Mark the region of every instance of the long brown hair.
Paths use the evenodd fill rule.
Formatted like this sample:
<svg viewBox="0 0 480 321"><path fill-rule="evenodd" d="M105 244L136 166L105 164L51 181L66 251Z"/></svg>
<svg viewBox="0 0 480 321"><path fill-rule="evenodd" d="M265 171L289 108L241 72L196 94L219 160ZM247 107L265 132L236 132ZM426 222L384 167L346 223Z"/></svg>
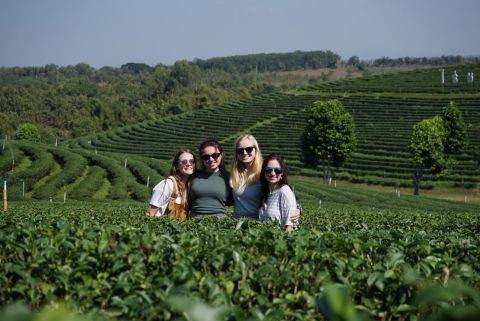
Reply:
<svg viewBox="0 0 480 321"><path fill-rule="evenodd" d="M230 184L233 189L236 190L240 187L242 181L246 181L247 185L252 184L258 181L260 177L261 169L263 158L257 141L254 136L249 134L245 134L237 138L234 144L234 153L231 170L230 177ZM255 149L255 158L252 165L248 170L242 162L238 160L235 150L242 139L248 139L252 144Z"/></svg>
<svg viewBox="0 0 480 321"><path fill-rule="evenodd" d="M179 168L178 170L179 160L180 156L184 153L191 154L194 160L193 168L195 173L196 169L196 158L194 153L189 149L179 149L173 158L171 166L165 177L165 178L172 177L174 178L178 189L178 193L179 193L181 197L183 202L187 205L188 197L186 197L186 191L188 191L189 186L192 175L188 178L186 183L184 183Z"/></svg>
<svg viewBox="0 0 480 321"><path fill-rule="evenodd" d="M278 183L277 183L279 188L285 185L288 185L288 168L285 162L281 156L282 155L276 154L270 154L264 159L262 167L261 176L260 176L262 187L262 204L264 204L270 192L269 188L269 184L265 177L265 167L267 166L268 162L272 160L276 160L279 164L283 170L282 177Z"/></svg>

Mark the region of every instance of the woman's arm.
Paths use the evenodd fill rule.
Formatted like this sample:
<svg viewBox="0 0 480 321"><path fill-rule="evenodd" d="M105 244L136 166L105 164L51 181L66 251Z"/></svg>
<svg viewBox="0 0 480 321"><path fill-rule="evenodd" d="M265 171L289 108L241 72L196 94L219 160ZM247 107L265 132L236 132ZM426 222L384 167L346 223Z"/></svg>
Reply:
<svg viewBox="0 0 480 321"><path fill-rule="evenodd" d="M286 231L292 231L294 223L292 219L298 209L297 209L295 196L289 186L285 185L281 189L281 220L284 227Z"/></svg>
<svg viewBox="0 0 480 321"><path fill-rule="evenodd" d="M173 182L169 179L164 179L158 184L154 187L151 199L149 203L149 206L145 212L145 216L160 216L164 214L168 205L168 203L173 191Z"/></svg>

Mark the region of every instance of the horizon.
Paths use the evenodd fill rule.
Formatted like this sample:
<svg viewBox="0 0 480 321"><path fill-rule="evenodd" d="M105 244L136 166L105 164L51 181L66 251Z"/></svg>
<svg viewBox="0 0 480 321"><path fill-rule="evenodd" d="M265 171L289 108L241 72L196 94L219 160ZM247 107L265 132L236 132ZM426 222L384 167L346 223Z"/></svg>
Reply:
<svg viewBox="0 0 480 321"><path fill-rule="evenodd" d="M99 70L103 68L120 68L125 65L130 63L137 64L144 64L148 66L153 68L158 65L163 65L169 67L173 66L174 63L185 59L175 60L172 64L167 65L160 62L155 64L148 64L143 62L137 61L129 61L125 62L120 65L116 66L107 65L98 67L93 66L85 62L79 62L75 64L61 65L53 64L55 63L40 65L10 66L6 66L0 65L0 68L40 68L44 67L48 65L55 65L60 68L64 67L73 66L80 64L86 64L96 70ZM368 59L363 59L359 57L361 62L369 63L373 63L375 60L383 58L391 59L393 60L403 58L425 58L429 59L445 57L449 57L460 56L467 59L471 58L473 59L480 58L480 54L476 55L445 55L427 56L415 57L411 56L387 57L385 56ZM226 58L244 56L252 55L269 54L286 54L293 53L298 51L303 52L308 52L323 51L321 50L304 51L302 50L295 50L290 52L279 52L257 53L242 54L230 56L215 56L206 58L200 60L206 60L218 58ZM347 61L349 57L344 57L340 56L341 61L343 62ZM199 58L195 58L192 60L186 60L193 63L195 59L201 59ZM332 52L336 54L333 50Z"/></svg>

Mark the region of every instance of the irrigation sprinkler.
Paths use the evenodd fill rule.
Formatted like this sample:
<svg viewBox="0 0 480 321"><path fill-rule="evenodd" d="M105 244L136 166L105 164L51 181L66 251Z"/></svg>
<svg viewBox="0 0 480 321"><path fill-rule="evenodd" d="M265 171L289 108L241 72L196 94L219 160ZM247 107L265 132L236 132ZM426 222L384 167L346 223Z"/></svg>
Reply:
<svg viewBox="0 0 480 321"><path fill-rule="evenodd" d="M3 211L6 212L8 208L7 201L7 182L8 181L4 180L3 193L3 199L2 197L3 201L2 203L3 205Z"/></svg>

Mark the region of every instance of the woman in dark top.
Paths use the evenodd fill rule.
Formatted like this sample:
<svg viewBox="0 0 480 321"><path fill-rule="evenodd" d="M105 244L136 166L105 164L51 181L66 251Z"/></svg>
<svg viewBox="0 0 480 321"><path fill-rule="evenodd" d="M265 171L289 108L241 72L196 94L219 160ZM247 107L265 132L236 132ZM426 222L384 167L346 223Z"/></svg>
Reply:
<svg viewBox="0 0 480 321"><path fill-rule="evenodd" d="M229 183L229 173L224 170L224 157L223 148L219 142L215 140L207 140L202 143L199 148L201 161L201 169L194 174L192 179L189 196L190 198L190 217L207 216L212 216L225 217L225 207L232 204L232 192Z"/></svg>

